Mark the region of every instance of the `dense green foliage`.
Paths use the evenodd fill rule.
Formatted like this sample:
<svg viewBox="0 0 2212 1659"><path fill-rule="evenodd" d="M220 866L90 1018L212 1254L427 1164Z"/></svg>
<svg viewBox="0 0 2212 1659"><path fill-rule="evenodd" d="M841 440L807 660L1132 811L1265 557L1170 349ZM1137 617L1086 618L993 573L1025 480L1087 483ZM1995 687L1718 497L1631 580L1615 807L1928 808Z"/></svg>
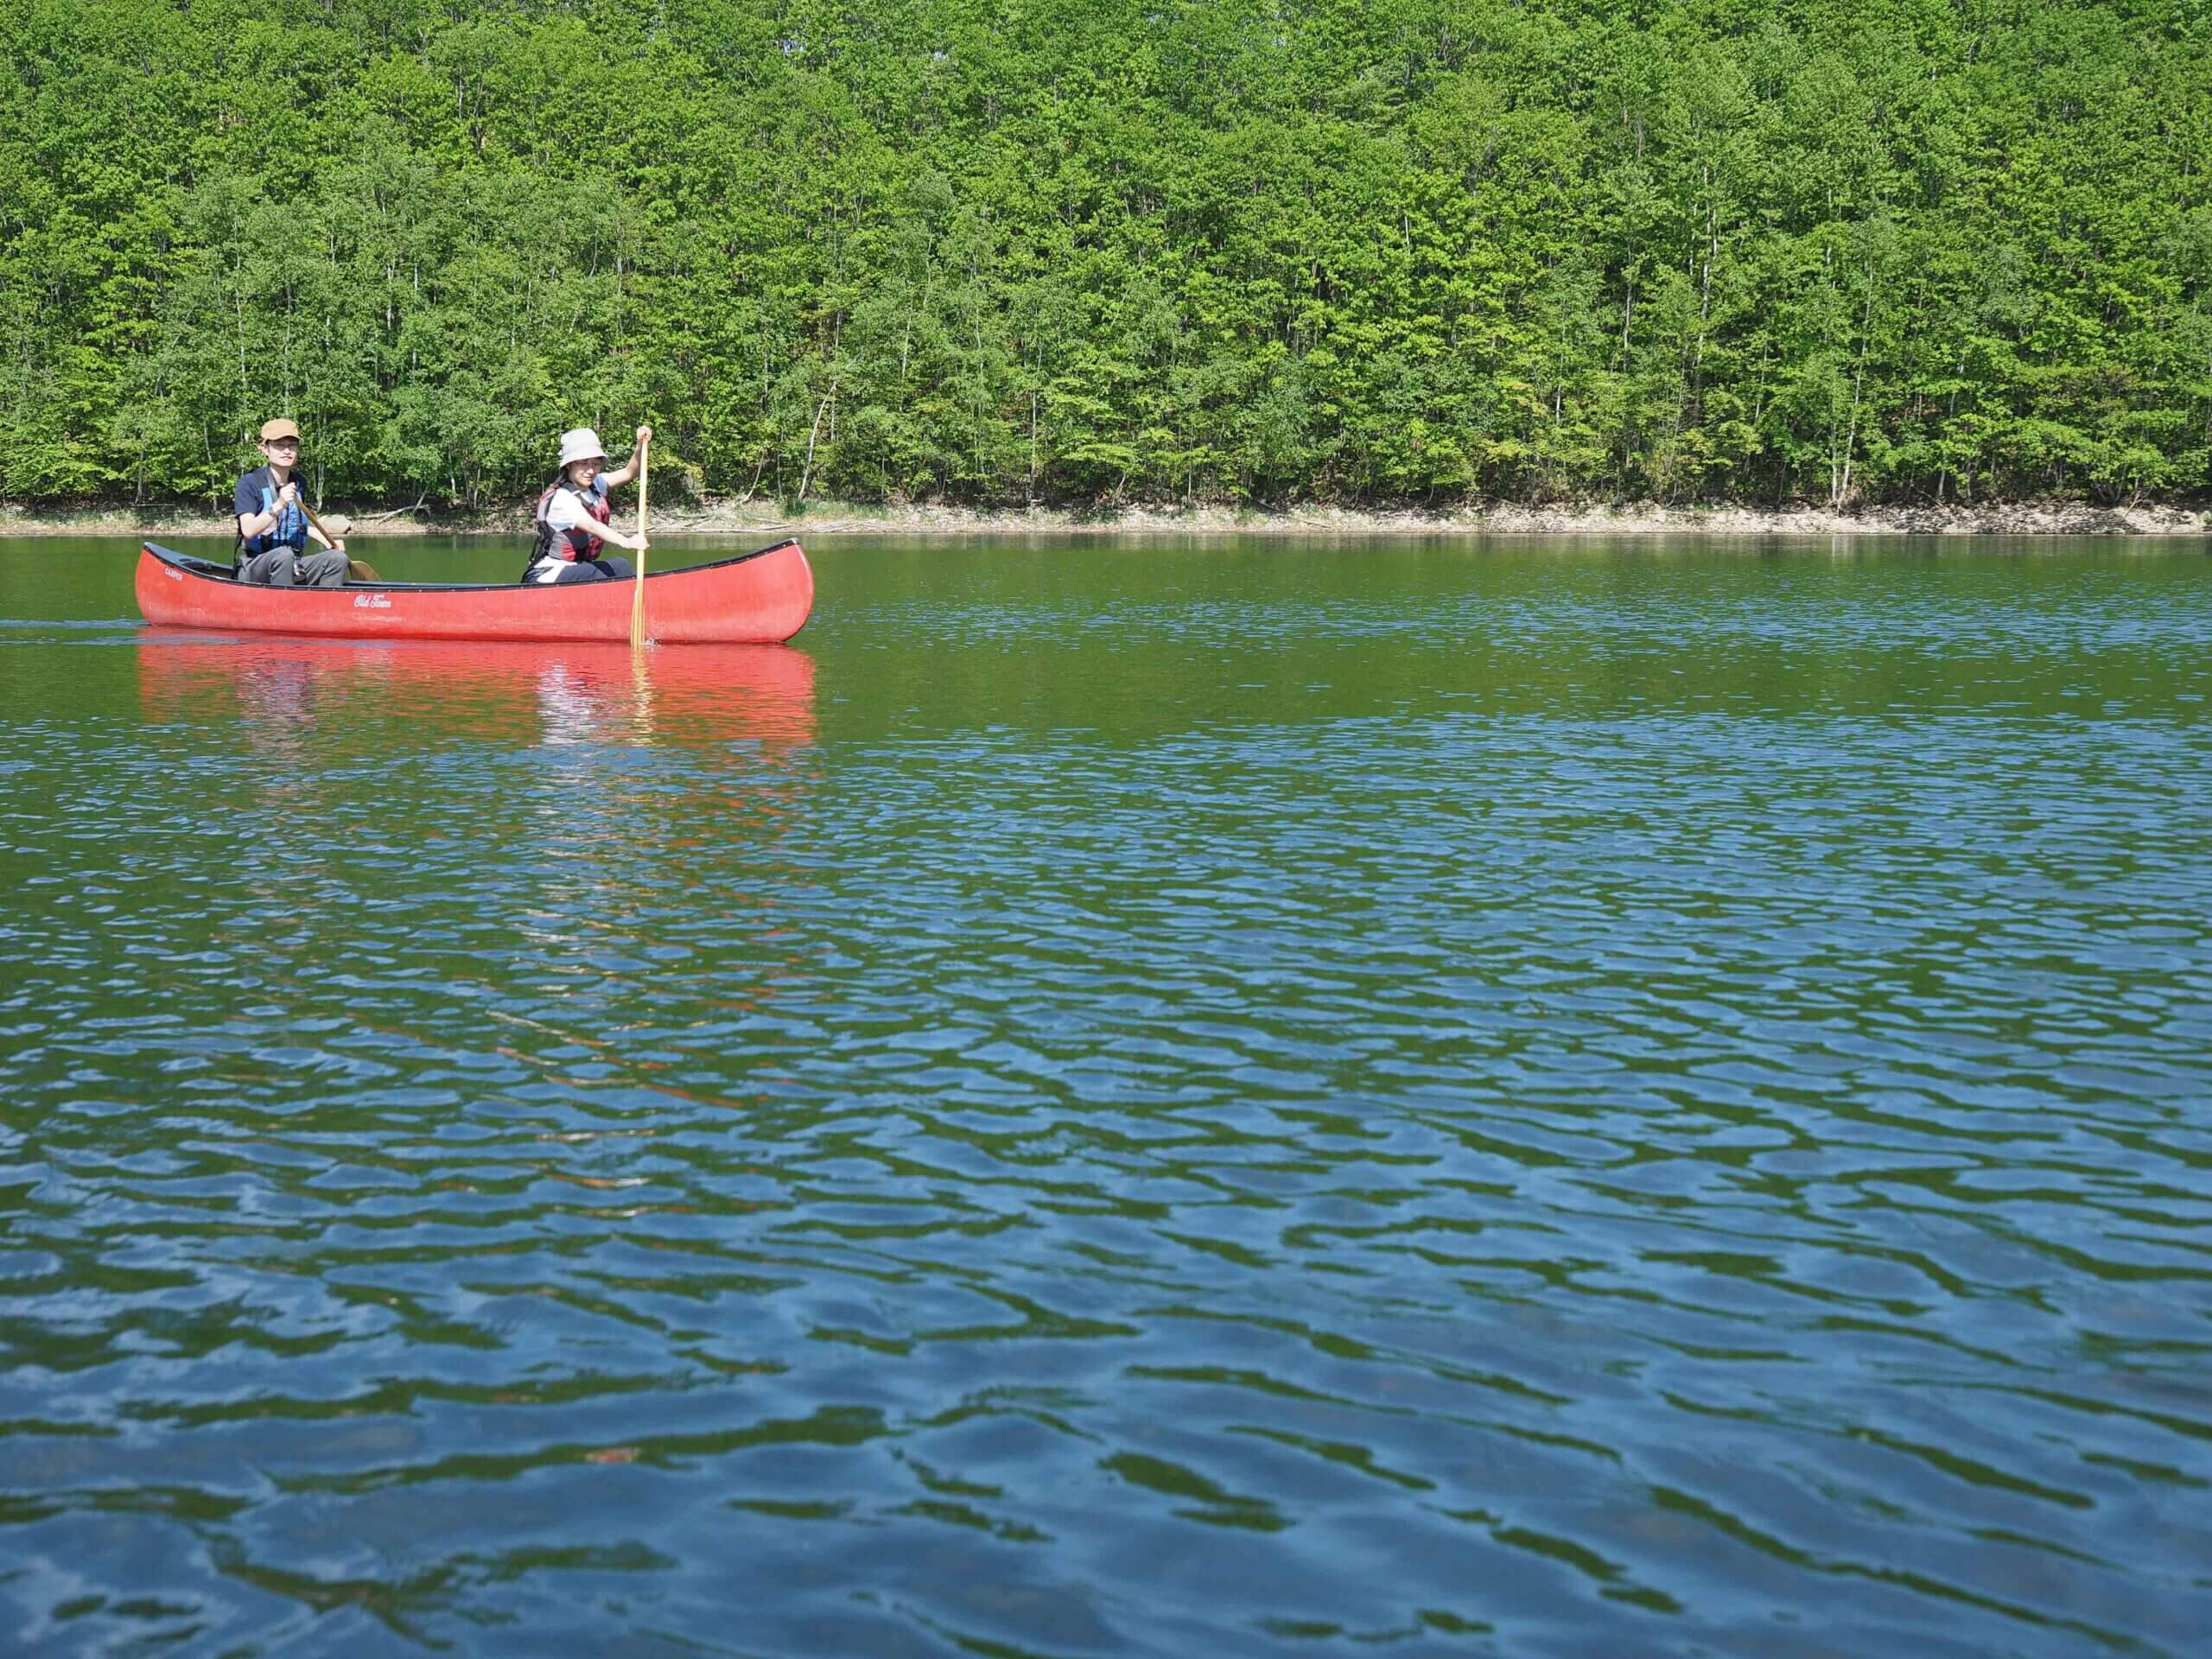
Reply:
<svg viewBox="0 0 2212 1659"><path fill-rule="evenodd" d="M562 427L657 422L664 471L714 493L975 502L1574 498L1951 500L2056 493L2109 500L2204 490L2212 436L2212 5L2198 0L14 0L0 15L9 87L0 123L0 490L20 500L225 497L263 416L289 411L308 429L310 483L335 498L505 502L544 479Z"/></svg>

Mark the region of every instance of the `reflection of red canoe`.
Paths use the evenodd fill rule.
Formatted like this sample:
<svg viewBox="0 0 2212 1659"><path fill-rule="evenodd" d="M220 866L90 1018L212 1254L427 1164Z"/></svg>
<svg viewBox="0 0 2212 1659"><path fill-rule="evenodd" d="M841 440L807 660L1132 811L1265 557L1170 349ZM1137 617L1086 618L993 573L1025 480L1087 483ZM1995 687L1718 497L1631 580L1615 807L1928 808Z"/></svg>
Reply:
<svg viewBox="0 0 2212 1659"><path fill-rule="evenodd" d="M264 588L238 583L224 565L143 543L136 580L137 601L149 621L162 626L332 637L431 639L628 641L634 589L631 582L493 585L399 583L326 589ZM814 590L810 569L798 542L786 541L759 551L685 569L649 571L645 580L646 633L658 643L766 644L785 641L800 631L810 611Z"/></svg>
<svg viewBox="0 0 2212 1659"><path fill-rule="evenodd" d="M634 654L624 645L551 642L472 645L263 639L211 639L205 634L149 632L140 637L141 703L149 720L204 720L228 709L259 723L307 724L344 711L399 719L416 729L456 728L476 739L535 743L601 737L676 743L755 741L772 752L813 740L813 662L803 652L781 645L696 645Z"/></svg>

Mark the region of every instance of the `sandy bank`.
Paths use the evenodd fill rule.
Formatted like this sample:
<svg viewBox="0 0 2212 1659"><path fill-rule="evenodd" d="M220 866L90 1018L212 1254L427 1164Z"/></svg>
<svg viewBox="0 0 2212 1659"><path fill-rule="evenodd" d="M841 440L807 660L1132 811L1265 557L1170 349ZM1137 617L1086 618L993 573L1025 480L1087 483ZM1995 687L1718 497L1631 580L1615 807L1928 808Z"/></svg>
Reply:
<svg viewBox="0 0 2212 1659"><path fill-rule="evenodd" d="M1088 533L1170 535L1713 535L1755 537L2041 536L2149 537L2212 535L2212 511L2164 505L2102 507L2077 503L2027 502L1969 507L1893 507L1842 512L1809 507L1664 506L1650 503L1541 507L1491 503L1432 512L1313 506L1265 511L1220 506L983 512L937 505L873 506L823 502L789 517L759 504L706 504L656 511L652 525L657 536L692 535L726 537L869 534L969 536ZM35 510L0 503L0 536L226 537L232 532L228 516L178 508ZM354 540L423 534L496 536L517 540L528 534L526 512L374 516L366 507L353 512Z"/></svg>

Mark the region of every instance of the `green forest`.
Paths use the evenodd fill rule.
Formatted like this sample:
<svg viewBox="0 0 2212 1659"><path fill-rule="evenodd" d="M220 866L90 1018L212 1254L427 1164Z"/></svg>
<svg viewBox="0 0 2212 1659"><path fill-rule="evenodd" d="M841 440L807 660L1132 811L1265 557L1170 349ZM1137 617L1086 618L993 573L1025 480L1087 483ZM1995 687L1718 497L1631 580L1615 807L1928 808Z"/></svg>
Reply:
<svg viewBox="0 0 2212 1659"><path fill-rule="evenodd" d="M2212 0L14 0L0 11L0 495L22 504L223 502L268 415L302 423L309 488L328 500L505 507L543 486L563 427L656 425L656 496L1022 505L1636 500L1833 505L2201 499L2212 474Z"/></svg>

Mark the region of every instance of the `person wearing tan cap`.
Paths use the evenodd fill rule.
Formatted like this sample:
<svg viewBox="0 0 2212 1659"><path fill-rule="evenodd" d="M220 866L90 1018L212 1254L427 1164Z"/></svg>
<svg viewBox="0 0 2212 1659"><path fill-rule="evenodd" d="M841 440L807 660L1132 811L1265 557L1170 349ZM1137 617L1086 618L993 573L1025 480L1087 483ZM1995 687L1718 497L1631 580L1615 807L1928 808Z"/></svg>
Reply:
<svg viewBox="0 0 2212 1659"><path fill-rule="evenodd" d="M341 587L348 565L343 540L331 541L308 518L300 501L299 486L291 476L300 454L300 430L292 420L276 417L261 427L259 448L267 463L242 475L233 494L238 539L235 564L238 579L255 585ZM326 550L306 552L310 537Z"/></svg>

